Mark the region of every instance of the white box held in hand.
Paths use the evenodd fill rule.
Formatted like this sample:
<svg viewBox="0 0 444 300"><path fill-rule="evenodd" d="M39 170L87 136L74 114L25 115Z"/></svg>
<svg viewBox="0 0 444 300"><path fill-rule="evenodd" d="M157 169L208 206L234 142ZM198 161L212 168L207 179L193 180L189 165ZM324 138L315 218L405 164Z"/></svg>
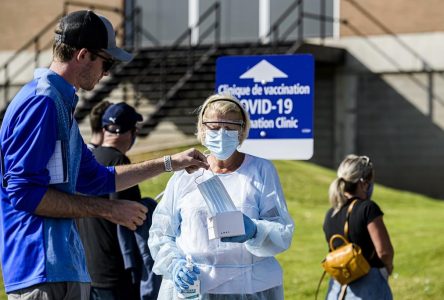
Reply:
<svg viewBox="0 0 444 300"><path fill-rule="evenodd" d="M225 212L216 213L216 215L208 219L208 232L210 240L218 238L235 236L244 235L245 231L243 219L243 215L241 211L227 211Z"/></svg>

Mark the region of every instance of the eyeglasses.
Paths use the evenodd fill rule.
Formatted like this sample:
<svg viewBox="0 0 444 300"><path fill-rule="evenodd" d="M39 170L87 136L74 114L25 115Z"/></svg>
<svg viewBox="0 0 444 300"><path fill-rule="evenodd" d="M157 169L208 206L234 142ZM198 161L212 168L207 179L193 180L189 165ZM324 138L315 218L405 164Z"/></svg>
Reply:
<svg viewBox="0 0 444 300"><path fill-rule="evenodd" d="M107 72L112 68L116 61L110 58L106 57L102 55L98 52L93 50L89 50L90 52L99 57L103 59L103 63L102 68L103 68L103 72Z"/></svg>
<svg viewBox="0 0 444 300"><path fill-rule="evenodd" d="M222 128L224 128L227 130L238 130L243 127L243 122L241 121L206 121L201 123L210 130L218 130Z"/></svg>

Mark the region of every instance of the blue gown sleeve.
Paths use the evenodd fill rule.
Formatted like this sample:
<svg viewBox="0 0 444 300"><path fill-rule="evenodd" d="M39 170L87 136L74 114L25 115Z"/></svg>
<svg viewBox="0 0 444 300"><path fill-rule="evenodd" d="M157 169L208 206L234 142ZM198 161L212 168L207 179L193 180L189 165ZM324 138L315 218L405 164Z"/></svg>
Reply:
<svg viewBox="0 0 444 300"><path fill-rule="evenodd" d="M158 275L162 275L167 279L172 279L172 270L175 260L185 257L183 255L176 245L176 238L180 233L180 226L181 222L180 217L180 212L176 208L176 203L180 198L180 193L176 187L178 179L183 171L181 172L177 172L172 176L167 185L162 199L157 206L153 214L152 224L150 230L148 243L152 257L154 261L153 271Z"/></svg>
<svg viewBox="0 0 444 300"><path fill-rule="evenodd" d="M260 175L263 180L260 187L261 188L260 199L258 199L259 211L259 220L252 219L257 226L257 232L255 237L245 242L246 249L255 256L262 257L273 256L288 249L291 244L294 228L294 223L288 211L279 178L276 170L270 161L259 170Z"/></svg>

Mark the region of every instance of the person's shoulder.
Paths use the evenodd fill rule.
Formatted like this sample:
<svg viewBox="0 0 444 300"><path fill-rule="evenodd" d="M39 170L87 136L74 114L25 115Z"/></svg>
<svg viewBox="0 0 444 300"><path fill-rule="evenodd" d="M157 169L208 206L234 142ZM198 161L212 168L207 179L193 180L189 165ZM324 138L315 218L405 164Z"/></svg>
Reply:
<svg viewBox="0 0 444 300"><path fill-rule="evenodd" d="M55 107L54 103L49 95L41 94L36 93L36 87L37 83L34 79L33 81L29 82L24 86L22 88L16 95L11 102L9 106L11 108L15 108L28 109L34 107Z"/></svg>
<svg viewBox="0 0 444 300"><path fill-rule="evenodd" d="M372 200L368 199L369 200L363 200L359 201L357 208L357 210L361 212L364 217L369 221L370 221L379 216L383 215L383 213L381 209L377 203Z"/></svg>
<svg viewBox="0 0 444 300"><path fill-rule="evenodd" d="M168 187L169 189L180 190L180 193L185 194L192 190L196 188L196 181L199 176L201 176L201 171L199 170L194 172L190 174L184 170L179 170L181 171L174 171L168 182Z"/></svg>
<svg viewBox="0 0 444 300"><path fill-rule="evenodd" d="M332 207L330 207L327 211L325 215L326 220L327 218L331 218L333 214L334 208Z"/></svg>
<svg viewBox="0 0 444 300"><path fill-rule="evenodd" d="M8 106L4 117L5 123L10 122L18 122L31 121L46 118L49 116L55 119L56 115L56 108L54 103L51 98L43 95L37 95L31 91L23 91L23 88L14 98Z"/></svg>
<svg viewBox="0 0 444 300"><path fill-rule="evenodd" d="M334 210L333 207L330 207L326 212L324 218L323 226L325 230L326 226L332 226L330 225L334 222L333 215ZM336 216L338 216L337 214Z"/></svg>
<svg viewBox="0 0 444 300"><path fill-rule="evenodd" d="M274 166L271 160L248 154L245 154L245 159L247 164L258 168L260 169L264 168L265 169L273 168L274 170Z"/></svg>
<svg viewBox="0 0 444 300"><path fill-rule="evenodd" d="M201 172L199 170L192 173L189 173L184 170L180 170L180 171L174 171L171 178L175 178L174 179L177 183L178 181L187 182L191 180L194 180L197 175L197 172Z"/></svg>
<svg viewBox="0 0 444 300"><path fill-rule="evenodd" d="M113 147L106 147L101 145L94 148L94 153L114 153L119 156L124 155Z"/></svg>
<svg viewBox="0 0 444 300"><path fill-rule="evenodd" d="M366 199L368 200L359 200L357 204L358 204L357 207L359 207L361 209L376 208L380 209L379 205L374 201L370 199Z"/></svg>

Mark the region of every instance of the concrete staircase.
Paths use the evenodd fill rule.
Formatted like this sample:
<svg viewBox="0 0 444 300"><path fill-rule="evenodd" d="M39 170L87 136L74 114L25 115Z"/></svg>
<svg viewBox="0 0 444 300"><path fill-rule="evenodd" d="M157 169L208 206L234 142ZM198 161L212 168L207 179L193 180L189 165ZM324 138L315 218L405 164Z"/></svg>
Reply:
<svg viewBox="0 0 444 300"><path fill-rule="evenodd" d="M172 49L161 47L140 50L133 61L116 69L112 75L91 93L85 94L76 112L76 116L79 122L86 117L91 107L105 98L114 102L125 101L134 106L145 116L141 127L140 136L145 137L156 135L167 140L176 139L184 140L189 139L195 142L194 134L196 126L197 116L196 110L208 96L215 92L216 59L221 56L232 55L284 54L289 52L312 53L315 57L317 65L336 64L342 60L343 50L307 44L299 45L289 42L276 45L246 44L231 44L215 46L201 46L191 49L187 47L179 47ZM171 130L177 132L171 137Z"/></svg>

